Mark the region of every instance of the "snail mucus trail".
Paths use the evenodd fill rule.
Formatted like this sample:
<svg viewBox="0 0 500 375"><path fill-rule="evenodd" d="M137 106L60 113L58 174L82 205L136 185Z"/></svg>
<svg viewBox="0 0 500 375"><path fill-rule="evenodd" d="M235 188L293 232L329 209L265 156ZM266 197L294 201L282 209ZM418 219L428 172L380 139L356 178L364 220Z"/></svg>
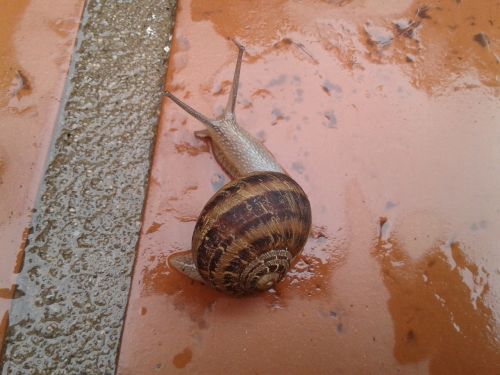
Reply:
<svg viewBox="0 0 500 375"><path fill-rule="evenodd" d="M204 124L207 128L195 132L196 137L211 141L212 151L219 164L232 176L233 180L221 188L207 203L199 216L193 233L191 255L173 254L169 259L170 265L190 278L206 283L219 290L232 295L243 295L270 289L284 277L293 261L302 252L311 228L311 207L305 192L285 171L266 148L237 123L234 113L244 47L235 42L239 50L234 76L227 104L222 115L214 119L209 119L167 91L163 93L184 110Z"/></svg>

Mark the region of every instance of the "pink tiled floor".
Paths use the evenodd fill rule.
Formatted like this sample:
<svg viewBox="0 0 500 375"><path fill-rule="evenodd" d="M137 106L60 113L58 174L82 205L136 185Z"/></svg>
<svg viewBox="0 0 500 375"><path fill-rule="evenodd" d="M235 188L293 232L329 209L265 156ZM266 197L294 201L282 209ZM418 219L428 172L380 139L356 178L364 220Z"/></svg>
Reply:
<svg viewBox="0 0 500 375"><path fill-rule="evenodd" d="M192 135L203 126L165 99L119 362L119 374L156 373L385 373L425 374L494 373L499 362L500 260L497 249L500 218L500 138L498 62L500 34L497 3L435 0L424 3L417 1L291 1L219 1L181 0L179 6L167 87L206 115L219 112L225 102L237 52L228 38L236 38L247 47L236 114L240 123L263 142L305 190L312 201L314 230L300 261L276 291L245 299L232 299L190 281L169 268L165 259L175 251L188 250L196 218L207 199L228 179L210 153L207 145Z"/></svg>

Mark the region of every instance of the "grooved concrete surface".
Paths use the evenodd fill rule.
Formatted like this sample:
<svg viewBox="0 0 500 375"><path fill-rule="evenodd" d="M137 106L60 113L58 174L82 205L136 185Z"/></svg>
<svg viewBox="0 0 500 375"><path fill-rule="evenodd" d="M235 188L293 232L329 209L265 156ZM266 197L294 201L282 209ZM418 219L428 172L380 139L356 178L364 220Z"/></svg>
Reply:
<svg viewBox="0 0 500 375"><path fill-rule="evenodd" d="M26 294L15 300L10 315L10 326L7 338L2 374L28 373L33 374L114 373L141 219L168 55L164 49L170 42L176 1L172 0L110 1L90 0L87 5L70 75L64 107L61 113L49 164L43 181L23 269L18 281L18 289Z"/></svg>

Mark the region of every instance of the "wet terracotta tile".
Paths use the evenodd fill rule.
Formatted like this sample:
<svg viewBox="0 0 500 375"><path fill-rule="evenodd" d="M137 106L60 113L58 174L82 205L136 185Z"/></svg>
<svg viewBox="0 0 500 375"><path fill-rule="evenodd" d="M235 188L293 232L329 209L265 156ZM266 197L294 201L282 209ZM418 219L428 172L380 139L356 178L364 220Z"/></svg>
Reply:
<svg viewBox="0 0 500 375"><path fill-rule="evenodd" d="M0 314L2 321L0 328L0 345L3 341L4 329L7 324L7 312L10 306L10 298L16 298L15 278L22 268L25 247L30 230L30 220L58 111L70 58L79 24L84 1L80 0L46 2L37 0L5 1L1 4L0 20L0 234L0 291Z"/></svg>
<svg viewBox="0 0 500 375"><path fill-rule="evenodd" d="M193 373L429 373L436 374L494 373L499 362L500 259L496 250L500 220L500 150L498 65L500 26L493 15L500 13L499 4L434 0L423 3L416 1L250 1L180 1L167 87L202 113L215 116L222 111L229 89L237 51L229 39L234 38L246 46L237 107L238 122L262 141L310 196L313 212L313 230L302 257L276 290L244 299L230 298L190 280L168 268L167 257L177 251L188 251L196 218L205 203L228 179L205 145L192 134L203 126L166 99L162 113L143 227L119 360L119 374L188 372Z"/></svg>

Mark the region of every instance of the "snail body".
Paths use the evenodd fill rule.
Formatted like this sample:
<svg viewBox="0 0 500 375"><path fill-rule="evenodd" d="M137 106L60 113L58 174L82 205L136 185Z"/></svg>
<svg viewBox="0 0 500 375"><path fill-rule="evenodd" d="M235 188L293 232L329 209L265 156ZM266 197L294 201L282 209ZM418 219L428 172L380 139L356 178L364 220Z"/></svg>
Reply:
<svg viewBox="0 0 500 375"><path fill-rule="evenodd" d="M225 111L219 118L212 120L193 109L169 92L164 93L179 106L206 125L206 129L194 133L198 138L208 138L211 142L214 155L219 163L234 179L221 188L207 203L200 214L195 227L192 239L192 250L190 256L179 254L172 255L169 260L172 266L193 279L207 283L217 289L232 295L242 295L270 289L284 277L294 260L301 252L307 240L311 225L311 208L306 193L285 171L263 145L237 124L234 112L240 71L244 48L238 44L239 52L233 82Z"/></svg>

